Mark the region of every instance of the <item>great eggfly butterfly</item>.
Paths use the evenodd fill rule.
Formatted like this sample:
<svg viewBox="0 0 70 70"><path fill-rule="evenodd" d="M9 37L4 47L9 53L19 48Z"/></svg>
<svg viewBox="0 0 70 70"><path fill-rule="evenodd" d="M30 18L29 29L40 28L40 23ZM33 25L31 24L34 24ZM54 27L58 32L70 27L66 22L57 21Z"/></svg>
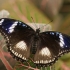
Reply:
<svg viewBox="0 0 70 70"><path fill-rule="evenodd" d="M12 55L13 56L17 59L24 61L27 61L31 55L33 56L32 59L36 65L49 66L53 64L58 58L60 56L65 53L70 52L70 36L67 35L59 32L51 31L40 32L40 28L36 29L36 31L33 29L28 25L23 22L22 22L18 20L7 18L3 18L1 19L0 20L0 30L1 34L5 37L7 44L8 49L9 51Z"/></svg>

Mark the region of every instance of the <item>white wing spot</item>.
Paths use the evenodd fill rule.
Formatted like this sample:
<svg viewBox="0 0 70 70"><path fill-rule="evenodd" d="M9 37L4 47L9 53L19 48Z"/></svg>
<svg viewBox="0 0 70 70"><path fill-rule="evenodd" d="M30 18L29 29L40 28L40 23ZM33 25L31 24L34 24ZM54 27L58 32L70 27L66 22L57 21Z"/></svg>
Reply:
<svg viewBox="0 0 70 70"><path fill-rule="evenodd" d="M46 47L42 49L39 53L40 54L43 56L49 56L49 58L51 54L48 48Z"/></svg>
<svg viewBox="0 0 70 70"><path fill-rule="evenodd" d="M59 43L62 48L64 48L63 45L64 47L64 42L62 34L59 35L60 41Z"/></svg>
<svg viewBox="0 0 70 70"><path fill-rule="evenodd" d="M16 44L16 48L18 48L22 50L26 50L27 52L27 46L25 42L24 41L20 41L20 42Z"/></svg>
<svg viewBox="0 0 70 70"><path fill-rule="evenodd" d="M14 27L17 26L18 21L16 21L16 23L15 21L13 25L12 23L12 25L9 29L9 33L12 33L14 31Z"/></svg>
<svg viewBox="0 0 70 70"><path fill-rule="evenodd" d="M0 24L1 26L4 21L4 19L1 19Z"/></svg>

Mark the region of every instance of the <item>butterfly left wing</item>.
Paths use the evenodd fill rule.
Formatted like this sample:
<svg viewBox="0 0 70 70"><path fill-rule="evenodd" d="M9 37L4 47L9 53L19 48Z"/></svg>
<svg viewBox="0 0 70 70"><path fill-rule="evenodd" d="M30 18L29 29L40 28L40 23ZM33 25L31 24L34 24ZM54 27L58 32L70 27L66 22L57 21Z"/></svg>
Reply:
<svg viewBox="0 0 70 70"><path fill-rule="evenodd" d="M38 46L37 51L34 57L34 60L35 64L43 66L49 66L53 64L58 58L60 56L65 53L70 52L70 36L57 32L49 31L47 32L40 33L39 45Z"/></svg>
<svg viewBox="0 0 70 70"><path fill-rule="evenodd" d="M30 54L30 44L31 38L34 32L34 30L29 26L23 22L16 20L8 18L3 18L1 19L0 20L0 31L5 38L7 43L8 49L14 58L15 57L17 59L23 60L27 60L29 58Z"/></svg>

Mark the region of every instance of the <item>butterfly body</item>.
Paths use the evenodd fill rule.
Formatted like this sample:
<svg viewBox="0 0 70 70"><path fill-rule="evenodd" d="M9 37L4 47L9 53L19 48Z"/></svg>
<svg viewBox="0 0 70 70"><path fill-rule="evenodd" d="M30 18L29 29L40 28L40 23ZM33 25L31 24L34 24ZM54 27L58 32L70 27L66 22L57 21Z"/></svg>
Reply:
<svg viewBox="0 0 70 70"><path fill-rule="evenodd" d="M50 31L40 32L40 28L36 29L36 31L34 30L29 26L23 22L22 22L18 20L7 18L3 18L1 19L0 20L0 33L5 37L7 44L9 52L13 55L11 56L14 56L17 60L21 60L21 62L23 61L27 61L30 57L31 54L33 54L33 58L32 58L35 64L38 65L45 66L49 66L53 64L58 58L60 56L65 53L70 52L70 36L67 35L59 32L54 31Z"/></svg>

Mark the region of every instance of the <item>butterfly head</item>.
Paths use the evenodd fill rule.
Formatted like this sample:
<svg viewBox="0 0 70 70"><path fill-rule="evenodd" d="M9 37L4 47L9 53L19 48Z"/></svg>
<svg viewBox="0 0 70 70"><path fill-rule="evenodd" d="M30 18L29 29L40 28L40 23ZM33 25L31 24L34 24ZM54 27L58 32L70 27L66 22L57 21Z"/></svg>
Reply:
<svg viewBox="0 0 70 70"><path fill-rule="evenodd" d="M40 28L36 29L36 35L39 35L40 31Z"/></svg>

